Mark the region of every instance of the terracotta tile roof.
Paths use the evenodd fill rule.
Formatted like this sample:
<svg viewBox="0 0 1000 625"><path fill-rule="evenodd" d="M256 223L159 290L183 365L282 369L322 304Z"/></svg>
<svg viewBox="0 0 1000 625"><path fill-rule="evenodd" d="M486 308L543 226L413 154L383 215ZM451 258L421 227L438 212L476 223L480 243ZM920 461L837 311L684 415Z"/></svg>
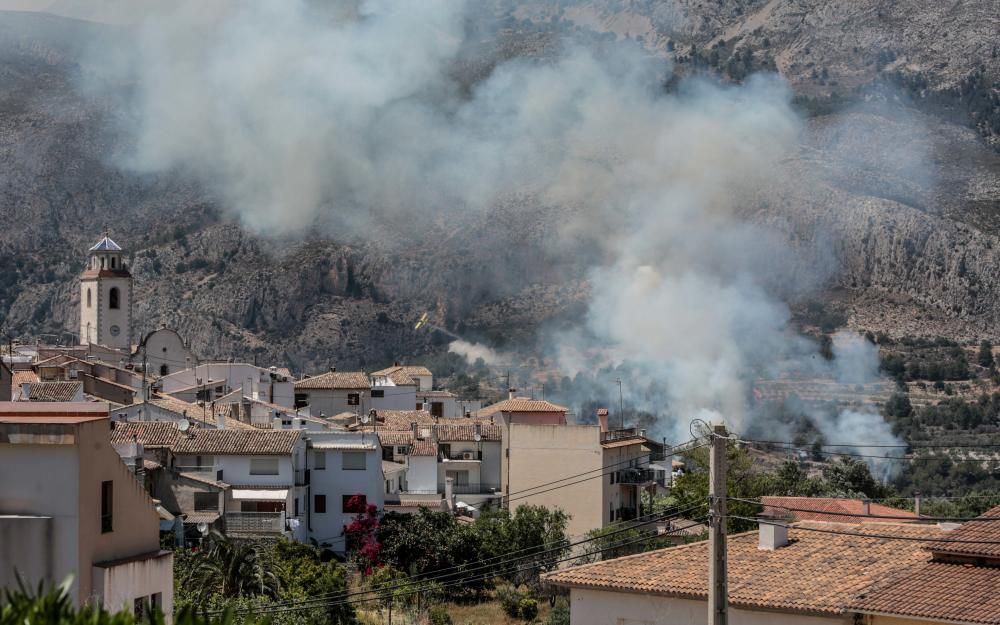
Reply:
<svg viewBox="0 0 1000 625"><path fill-rule="evenodd" d="M413 384L412 380L413 376L433 376L432 372L425 366L397 366L389 367L372 373L373 376L386 376L392 379L392 375L401 373L408 377L402 379L410 379L406 384Z"/></svg>
<svg viewBox="0 0 1000 625"><path fill-rule="evenodd" d="M921 540L900 541L883 538L812 532L804 529L809 527L863 534L886 534L922 539L933 539L942 536L942 529L930 525L873 523L858 525L804 522L789 527L790 544L773 551L758 551L758 531L730 536L728 543L729 602L734 607L815 613L843 614L859 595L887 576L924 563L930 558ZM707 600L708 543L700 542L567 569L546 576L547 581L563 586L644 593Z"/></svg>
<svg viewBox="0 0 1000 625"><path fill-rule="evenodd" d="M476 424L442 424L444 423L433 426L437 434L439 442L464 442L475 441L476 428ZM502 429L500 425L482 424L479 428L482 441L500 441L502 437Z"/></svg>
<svg viewBox="0 0 1000 625"><path fill-rule="evenodd" d="M986 544L937 542L928 544L928 548L936 553L989 558L1000 558L1000 521L992 522L973 521L965 523L948 535L946 540L983 541L992 542L997 544ZM1000 518L1000 505L989 510L978 518Z"/></svg>
<svg viewBox="0 0 1000 625"><path fill-rule="evenodd" d="M437 421L428 411L420 410L377 410L376 417L379 421L378 430L386 429L389 430L410 430L413 422L417 423L424 426L434 425Z"/></svg>
<svg viewBox="0 0 1000 625"><path fill-rule="evenodd" d="M487 416L501 412L555 412L566 413L569 409L544 400L536 400L525 398L514 398L501 401L481 409L476 414L479 416Z"/></svg>
<svg viewBox="0 0 1000 625"><path fill-rule="evenodd" d="M167 421L134 421L130 422L114 422L110 435L111 443L127 443L136 440L147 448L170 447L180 439L181 433L177 428L175 423Z"/></svg>
<svg viewBox="0 0 1000 625"><path fill-rule="evenodd" d="M153 396L148 402L163 410L176 414L180 418L184 418L208 428L218 428L217 423L211 412L210 408L203 409L200 405L188 402L169 396ZM226 429L250 430L257 429L252 426L229 416L227 405L216 405L216 412L223 415ZM125 408L139 405L143 402L138 402Z"/></svg>
<svg viewBox="0 0 1000 625"><path fill-rule="evenodd" d="M414 439L411 431L393 431L380 429L378 432L379 441L382 446L407 446L412 444Z"/></svg>
<svg viewBox="0 0 1000 625"><path fill-rule="evenodd" d="M644 444L648 441L643 437L635 436L637 437L615 440L601 443L602 448L609 449L625 447Z"/></svg>
<svg viewBox="0 0 1000 625"><path fill-rule="evenodd" d="M191 435L180 438L172 447L175 454L234 455L287 455L291 454L301 435L302 430L208 430L202 429L193 431Z"/></svg>
<svg viewBox="0 0 1000 625"><path fill-rule="evenodd" d="M35 382L30 384L28 401L54 402L68 402L72 401L82 393L82 382L70 382Z"/></svg>
<svg viewBox="0 0 1000 625"><path fill-rule="evenodd" d="M760 499L764 505L764 514L784 518L790 518L795 521L822 521L846 523L857 523L879 521L870 517L863 516L863 501L859 499L765 496ZM890 517L883 521L892 523L915 522L920 518L914 512L882 505L871 501L868 515ZM914 520L899 519L895 517L907 517Z"/></svg>
<svg viewBox="0 0 1000 625"><path fill-rule="evenodd" d="M38 374L32 370L13 370L11 377L11 398L16 400L21 398L22 383L36 383L40 381Z"/></svg>
<svg viewBox="0 0 1000 625"><path fill-rule="evenodd" d="M413 444L410 454L412 456L437 456L437 443L427 440L416 440Z"/></svg>
<svg viewBox="0 0 1000 625"><path fill-rule="evenodd" d="M1000 569L942 562L930 562L916 567L910 572L891 577L860 596L850 607L859 612L878 613L949 622L992 624L1000 624Z"/></svg>
<svg viewBox="0 0 1000 625"><path fill-rule="evenodd" d="M362 372L328 372L323 374L310 377L295 382L295 389L337 389L366 390L370 388L370 383L368 377Z"/></svg>

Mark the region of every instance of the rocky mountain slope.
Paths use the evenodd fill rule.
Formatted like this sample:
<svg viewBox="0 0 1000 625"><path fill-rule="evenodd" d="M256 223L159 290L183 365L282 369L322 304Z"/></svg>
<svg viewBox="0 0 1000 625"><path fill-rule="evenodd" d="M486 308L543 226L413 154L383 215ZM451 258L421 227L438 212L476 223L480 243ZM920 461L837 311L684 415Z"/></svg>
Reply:
<svg viewBox="0 0 1000 625"><path fill-rule="evenodd" d="M374 367L396 358L439 350L452 337L442 332L412 329L423 310L452 333L492 344L532 348L537 330L580 316L587 291L583 263L550 252L546 244L560 221L560 209L539 209L531 199L513 195L485 215L424 225L425 235L408 238L404 228L362 241L323 237L277 240L248 233L204 190L175 172L154 176L132 172L117 163L113 116L123 114L105 98L78 88L80 42L120 36L115 27L41 14L5 13L0 15L0 321L22 338L71 338L77 318L76 276L87 248L105 227L128 249L137 286L136 317L142 331L168 324L182 330L202 356L234 355L289 365L298 370L333 365ZM685 72L717 71L734 80L763 67L775 67L792 85L808 118L799 150L772 191L746 202L746 218L784 230L799 249L829 254L834 271L819 297L846 311L852 326L898 334L1000 337L1000 155L994 150L1000 71L995 36L1000 27L992 1L972 0L945 5L927 0L789 0L522 2L497 1L506 30L487 46L502 55L537 54L561 31L584 31L591 37L632 37ZM489 59L469 70L470 76L489 71Z"/></svg>

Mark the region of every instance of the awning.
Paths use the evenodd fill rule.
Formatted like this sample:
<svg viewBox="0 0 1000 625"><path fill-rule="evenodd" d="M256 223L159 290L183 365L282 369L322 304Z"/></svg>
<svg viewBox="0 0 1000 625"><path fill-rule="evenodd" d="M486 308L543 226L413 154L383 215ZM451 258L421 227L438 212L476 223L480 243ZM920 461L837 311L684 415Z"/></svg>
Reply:
<svg viewBox="0 0 1000 625"><path fill-rule="evenodd" d="M284 501L287 499L288 489L248 490L250 489L232 489L231 493L234 500L274 501Z"/></svg>

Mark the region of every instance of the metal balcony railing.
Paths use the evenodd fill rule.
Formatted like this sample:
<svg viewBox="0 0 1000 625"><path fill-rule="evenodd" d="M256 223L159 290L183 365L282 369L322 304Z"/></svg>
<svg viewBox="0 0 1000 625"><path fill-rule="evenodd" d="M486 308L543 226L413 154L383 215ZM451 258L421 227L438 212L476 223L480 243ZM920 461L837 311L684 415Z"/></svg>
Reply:
<svg viewBox="0 0 1000 625"><path fill-rule="evenodd" d="M500 492L500 484L485 483L453 484L452 490L454 494L492 494L494 490ZM442 482L438 484L438 489L441 494L446 492L446 484Z"/></svg>
<svg viewBox="0 0 1000 625"><path fill-rule="evenodd" d="M623 484L630 484L630 485L651 483L656 481L656 474L655 470L647 468L628 468L616 472L616 483Z"/></svg>
<svg viewBox="0 0 1000 625"><path fill-rule="evenodd" d="M281 534L284 530L284 512L227 512L225 515L226 533L262 534Z"/></svg>
<svg viewBox="0 0 1000 625"><path fill-rule="evenodd" d="M638 437L640 434L637 428L631 427L633 428L627 428L607 431L601 433L601 442L604 443L634 438Z"/></svg>

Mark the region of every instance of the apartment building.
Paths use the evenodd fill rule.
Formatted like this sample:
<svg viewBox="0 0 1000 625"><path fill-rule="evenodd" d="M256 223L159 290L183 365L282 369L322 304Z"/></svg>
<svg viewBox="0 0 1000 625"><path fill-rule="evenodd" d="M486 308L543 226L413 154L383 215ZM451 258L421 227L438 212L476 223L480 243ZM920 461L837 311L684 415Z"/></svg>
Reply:
<svg viewBox="0 0 1000 625"><path fill-rule="evenodd" d="M370 393L371 385L367 376L362 372L338 372L335 368L324 374L305 377L294 384L294 407L298 409L307 408L312 416L331 416L347 412L357 414L366 414L371 408Z"/></svg>
<svg viewBox="0 0 1000 625"><path fill-rule="evenodd" d="M75 604L97 603L113 611L126 609L141 614L152 607L160 608L170 621L173 603L173 554L160 550L160 517L151 498L111 445L107 404L77 403L6 402L0 406L0 587L16 585L15 568L32 587L40 582L55 585L72 575L71 595Z"/></svg>

